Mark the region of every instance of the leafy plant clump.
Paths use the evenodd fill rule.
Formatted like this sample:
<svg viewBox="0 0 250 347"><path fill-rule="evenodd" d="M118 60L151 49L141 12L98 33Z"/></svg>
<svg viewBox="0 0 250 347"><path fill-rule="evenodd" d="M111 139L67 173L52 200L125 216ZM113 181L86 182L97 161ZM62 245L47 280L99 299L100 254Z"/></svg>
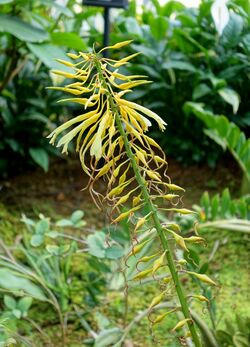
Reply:
<svg viewBox="0 0 250 347"><path fill-rule="evenodd" d="M157 0L147 2L139 11L136 1L132 1L127 12L122 12L114 21L114 31L112 38L114 42L126 39L133 34L134 42L131 48L136 52L143 52L136 59L134 64L125 69L130 73L137 74L147 74L154 83L139 89L133 94L127 96L132 100L140 100L142 104L158 113L168 124L168 134L163 134L155 127L152 135L170 155L186 164L205 161L213 167L223 151L216 149L215 145L203 134L203 124L191 114L186 114L183 110L184 103L188 101L202 102L208 110L216 114L223 114L247 134L250 122L249 113L249 54L250 50L249 15L249 0L237 0L227 1L221 8L216 6L217 1L205 0L201 1L198 8L188 8L178 1L168 1L164 3ZM217 19L221 16L228 18L219 25ZM121 52L118 56L122 57L125 52ZM127 53L131 53L129 47ZM192 124L192 132L189 125Z"/></svg>
<svg viewBox="0 0 250 347"><path fill-rule="evenodd" d="M63 106L59 108L55 101L60 97L60 93L46 90L45 86L52 83L49 69L58 67L54 57L67 59L65 52L71 49L86 49L86 44L79 34L82 21L81 15L74 12L75 1L68 1L65 7L52 0L41 1L25 0L9 0L0 2L0 44L1 48L0 67L0 176L4 177L15 174L30 166L38 165L46 172L49 166L49 155L59 155L59 151L53 150L43 136L52 129L54 123L57 124L59 116L66 117L66 111ZM85 13L86 20L89 13Z"/></svg>
<svg viewBox="0 0 250 347"><path fill-rule="evenodd" d="M157 123L160 129L164 131L166 123L157 114L134 102L128 101L125 97L136 86L151 83L140 75L124 75L119 72L119 68L126 65L130 59L134 58L138 53L116 60L102 57L101 53L108 49L118 49L128 45L132 41L126 41L101 49L97 54L94 49L92 53L67 54L74 62L58 60L71 69L71 73L55 71L53 72L73 80L64 87L51 87L51 89L61 90L74 96L63 100L83 105L86 112L66 122L52 132L49 136L53 145L58 140L57 146L63 146L62 152L67 154L69 143L76 137L76 147L83 170L89 177L89 190L97 206L105 202L110 203L110 216L113 224L129 219L132 225L130 250L126 257L125 265L130 258L136 257L138 262L145 264L145 268L133 276L132 281L139 281L151 276L155 277L159 271L164 271L164 276L160 284L160 293L152 299L149 309L149 319L153 325L160 323L165 317L178 311L182 312L182 317L172 329L173 333L181 331L183 327L189 329L186 336L191 336L195 345L200 347L200 341L190 311L190 306L181 284L181 278L190 276L211 286L217 285L214 281L207 276L187 269L185 259L178 259L175 255L175 248L188 253L189 244L205 242L203 238L197 235L186 237L182 236L179 225L173 222L161 223L159 216L159 211L164 211L169 214L176 213L186 215L194 212L177 206L181 198L180 194L185 190L172 183L170 178L167 174L167 163L163 152L158 144L150 137L145 134L151 125L151 119ZM171 309L155 317L151 316L151 310L165 299L169 299L176 296L178 301ZM107 180L107 190L105 196L96 191L95 183L100 178ZM207 302L207 298L198 294L190 293L188 298ZM146 255L142 257L140 252L147 249ZM126 209L128 203L131 207ZM155 246L147 248L150 244Z"/></svg>

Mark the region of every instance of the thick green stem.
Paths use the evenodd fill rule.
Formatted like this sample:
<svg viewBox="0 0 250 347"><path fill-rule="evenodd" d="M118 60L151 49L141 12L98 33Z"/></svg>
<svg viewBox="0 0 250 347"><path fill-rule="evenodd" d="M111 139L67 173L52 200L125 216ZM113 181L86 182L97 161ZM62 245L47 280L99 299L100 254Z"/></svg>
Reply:
<svg viewBox="0 0 250 347"><path fill-rule="evenodd" d="M175 284L176 290L182 309L182 311L185 317L191 319L188 307L187 301L182 288L178 274L176 270L173 258L169 244L166 238L158 216L156 207L155 207L150 198L150 195L146 185L144 179L141 174L133 153L131 149L127 135L123 127L122 122L119 115L116 115L116 122L118 129L121 134L123 138L126 151L129 158L137 181L140 186L146 206L151 213L155 228L157 232L161 242L163 248L166 252L166 257L167 261L172 277L173 281ZM200 342L193 323L190 319L188 322L189 327L195 346L201 346Z"/></svg>
<svg viewBox="0 0 250 347"><path fill-rule="evenodd" d="M112 110L116 118L116 124L119 131L123 139L126 152L131 164L133 170L135 175L136 180L139 185L147 208L151 213L155 228L160 239L163 248L166 253L166 258L173 281L175 285L176 290L185 319L191 319L187 321L192 338L194 343L196 347L202 347L189 311L187 300L184 294L181 284L174 262L171 249L169 243L164 234L164 230L163 229L157 213L157 209L151 200L150 195L145 180L141 174L140 169L136 161L126 132L124 129L120 115L117 107L114 102L113 97L111 93L107 92L107 96ZM104 88L108 90L107 84L102 72L99 62L96 65L101 79L103 83Z"/></svg>

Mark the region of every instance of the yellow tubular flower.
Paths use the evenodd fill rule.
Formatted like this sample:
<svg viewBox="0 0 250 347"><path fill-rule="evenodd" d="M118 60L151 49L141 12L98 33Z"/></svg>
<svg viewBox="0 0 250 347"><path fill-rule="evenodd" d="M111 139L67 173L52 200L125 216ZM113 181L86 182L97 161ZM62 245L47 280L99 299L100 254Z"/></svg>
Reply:
<svg viewBox="0 0 250 347"><path fill-rule="evenodd" d="M72 61L57 60L62 64L68 66L69 72L53 70L54 74L71 79L64 87L60 86L48 87L71 95L59 102L74 102L81 108L80 115L69 120L56 129L49 135L50 143L62 148L62 153L67 153L70 141L76 140L76 147L83 170L89 177L89 187L92 197L97 196L99 204L100 195L94 188L95 182L99 179L104 179L107 183L107 192L104 198L112 205L111 214L117 213L111 223L117 223L127 218L131 219L133 227L131 240L136 240L138 233L145 229L145 224L150 237L132 244L130 251L126 258L136 255L142 251L146 252L156 240L160 241L160 247L154 255L144 255L138 262L151 267L140 272L134 276L133 280L140 280L155 274L160 269L167 266L168 272L165 278L164 285L174 289L179 299L180 307L185 318L174 327L173 332L187 324L195 347L201 347L200 342L190 315L187 298L183 291L178 271L182 262L176 262L169 241L188 253L188 244L205 242L202 237L192 236L188 238L181 236L181 230L177 223L161 223L157 211L162 210L168 213L193 214L190 209L175 207L181 199L181 195L185 190L172 182L166 174L168 166L165 156L160 146L156 141L146 134L152 123L156 122L160 130L164 131L167 124L161 117L154 112L141 105L126 99L128 93L132 92L134 88L151 82L141 75L125 75L119 71L119 67L127 64L140 53L135 53L118 60L103 57L100 53L108 49L115 50L130 44L129 40L101 49L98 53L90 52L69 53L68 56ZM209 285L217 285L214 281L205 275L189 271L180 270ZM151 301L150 311L163 300L168 291L164 290ZM153 324L161 322L173 310L157 317ZM201 301L206 301L205 297L197 295L191 296ZM122 205L131 206L124 210ZM158 200L163 205L157 207Z"/></svg>

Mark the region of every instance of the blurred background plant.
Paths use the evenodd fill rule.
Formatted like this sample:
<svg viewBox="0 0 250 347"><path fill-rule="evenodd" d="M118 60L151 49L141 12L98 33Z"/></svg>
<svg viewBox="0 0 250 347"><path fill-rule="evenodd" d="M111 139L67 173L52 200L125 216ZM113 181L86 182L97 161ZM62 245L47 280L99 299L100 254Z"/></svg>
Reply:
<svg viewBox="0 0 250 347"><path fill-rule="evenodd" d="M147 74L154 83L143 89L138 88L133 98L155 111L168 122L167 133L161 133L154 129L154 136L166 150L168 154L185 164L206 162L212 167L223 153L203 132L204 126L194 113L185 113L182 108L187 101L202 102L208 110L215 114L224 115L233 122L248 136L250 123L249 102L249 73L250 69L249 56L250 37L249 20L249 0L230 0L223 9L225 18L223 24L218 24L218 10L211 0L204 0L198 8L188 8L178 1L169 1L164 4L157 0L138 6L135 0L131 0L127 11L119 11L112 19L112 28L111 43L133 38L132 50L143 53L136 58L136 64L127 68L133 73ZM18 0L1 2L0 31L1 49L0 70L1 82L0 86L1 132L1 174L5 175L18 168L22 168L33 162L48 171L49 154L59 154L49 148L44 137L53 126L75 111L55 104L61 94L44 88L52 83L60 83L60 79L49 73L49 69L57 69L58 65L54 58L68 59L64 52L86 50L95 42L102 42L102 17L99 8L87 7L78 2L70 0L61 5L53 0L39 1L27 1ZM13 161L5 160L11 155ZM123 50L122 55L129 53Z"/></svg>
<svg viewBox="0 0 250 347"><path fill-rule="evenodd" d="M127 230L121 231L118 237L111 238L109 244L105 244L105 239L110 230L96 231L92 232L88 229L84 232L86 223L83 219L84 213L79 210L74 212L68 219L64 218L53 221L40 213L38 221L23 215L21 220L25 225L23 236L12 246L7 246L3 239L0 240L0 262L1 266L0 273L0 296L4 299L0 317L5 338L20 339L20 331L38 333L42 341L51 345L50 336L43 331L43 326L55 319L55 324L60 324L61 330L62 344L66 344L67 327L71 324L83 324L84 329L88 331L88 323L84 321L86 315L88 320L92 318L91 310L98 305L105 287L113 287L109 284L119 269L116 261L123 256L129 240ZM47 314L37 317L36 309L32 310L33 302L35 306L40 305ZM33 337L27 340L32 347L34 344ZM114 287L118 288L117 282Z"/></svg>
<svg viewBox="0 0 250 347"><path fill-rule="evenodd" d="M12 173L17 173L32 164L37 164L47 171L49 164L49 155L59 154L49 146L45 136L53 126L73 112L66 109L62 106L55 104L61 94L54 91L46 90L47 86L51 85L53 77L49 71L57 68L58 64L55 59L68 59L65 53L71 49L79 51L87 48L87 42L81 38L79 33L82 25L82 21L93 14L93 10L86 13L77 13L74 9L75 1L68 1L64 6L52 0L40 1L9 0L0 2L0 43L1 47L0 66L0 117L0 163L1 175L5 176ZM61 82L53 78L54 83Z"/></svg>
<svg viewBox="0 0 250 347"><path fill-rule="evenodd" d="M168 154L187 164L207 161L209 165L214 166L221 153L203 132L203 124L192 114L187 115L183 110L184 103L188 101L202 102L213 114L224 114L229 120L234 122L249 136L247 129L250 124L249 101L249 73L250 69L249 60L250 33L249 26L249 1L228 1L228 20L224 25L223 32L217 24L218 8L211 12L213 1L209 0L202 1L199 8L187 8L178 1L169 1L162 5L159 0L155 0L142 7L142 13L138 13L139 9L136 5L136 1L132 1L128 12L119 16L113 23L115 32L112 36L113 42L133 36L134 40L133 51L143 52L137 58L137 64L133 64L130 69L134 73L147 74L153 83L146 88L140 89L133 97L159 114L168 124L166 133L156 132L155 136L166 150Z"/></svg>

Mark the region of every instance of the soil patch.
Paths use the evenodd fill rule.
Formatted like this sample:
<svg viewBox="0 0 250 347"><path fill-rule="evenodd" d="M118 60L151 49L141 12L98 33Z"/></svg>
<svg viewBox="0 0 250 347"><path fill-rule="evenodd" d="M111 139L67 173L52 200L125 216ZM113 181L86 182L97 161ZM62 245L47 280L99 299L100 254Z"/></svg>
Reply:
<svg viewBox="0 0 250 347"><path fill-rule="evenodd" d="M0 187L1 191L0 200L5 206L10 211L19 213L23 212L30 213L44 213L51 212L55 215L68 215L77 209L85 210L86 218L93 226L100 227L108 221L105 212L105 206L103 211L99 211L94 204L88 190L82 190L88 184L88 177L82 170L81 166L77 158L68 160L55 159L51 165L48 173L44 173L41 169L27 172L13 178L0 182ZM186 192L183 200L186 207L191 207L193 203L198 203L203 192L207 190L213 194L221 191L228 186L231 192L237 194L237 187L239 187L241 174L236 164L232 161L225 158L213 169L203 165L196 165L184 167L172 158L168 158L169 166L168 173L174 183L186 188ZM101 192L105 192L105 182L99 181L97 189Z"/></svg>

